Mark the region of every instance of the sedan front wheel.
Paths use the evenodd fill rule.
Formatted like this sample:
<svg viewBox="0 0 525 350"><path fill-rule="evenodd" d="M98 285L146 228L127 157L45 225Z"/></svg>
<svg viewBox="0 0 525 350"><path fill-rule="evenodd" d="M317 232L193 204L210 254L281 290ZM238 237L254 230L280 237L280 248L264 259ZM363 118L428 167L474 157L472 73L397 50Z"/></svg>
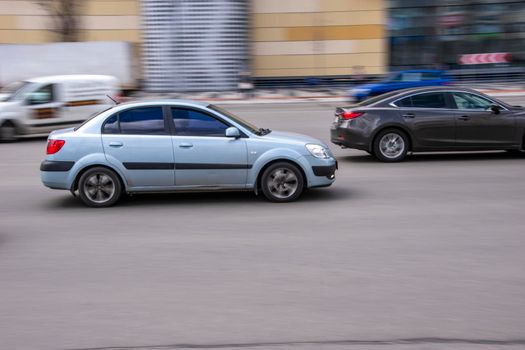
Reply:
<svg viewBox="0 0 525 350"><path fill-rule="evenodd" d="M304 185L304 178L301 171L293 164L286 162L278 162L269 166L264 172L261 179L261 189L267 199L274 202L290 202L298 199L303 191Z"/></svg>

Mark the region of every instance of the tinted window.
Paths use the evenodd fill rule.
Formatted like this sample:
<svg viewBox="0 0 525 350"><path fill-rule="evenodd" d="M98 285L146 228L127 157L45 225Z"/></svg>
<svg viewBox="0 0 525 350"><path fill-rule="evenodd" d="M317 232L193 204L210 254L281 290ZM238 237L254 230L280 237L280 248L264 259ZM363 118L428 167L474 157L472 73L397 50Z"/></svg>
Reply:
<svg viewBox="0 0 525 350"><path fill-rule="evenodd" d="M173 119L175 126L175 131L176 135L187 136L225 136L225 131L229 126L209 115L198 111L180 108L172 108L171 110Z"/></svg>
<svg viewBox="0 0 525 350"><path fill-rule="evenodd" d="M445 94L441 93L424 93L426 94L411 95L411 101L412 107L425 108L446 108Z"/></svg>
<svg viewBox="0 0 525 350"><path fill-rule="evenodd" d="M483 110L487 110L493 102L491 101L476 95L468 93L454 92L453 95L454 100L458 109L470 109Z"/></svg>
<svg viewBox="0 0 525 350"><path fill-rule="evenodd" d="M118 119L117 115L114 115L109 118L106 121L103 127L103 133L108 134L119 134Z"/></svg>
<svg viewBox="0 0 525 350"><path fill-rule="evenodd" d="M411 97L406 97L396 102L395 105L397 105L399 107L412 107Z"/></svg>
<svg viewBox="0 0 525 350"><path fill-rule="evenodd" d="M120 130L122 134L166 134L163 115L162 107L146 107L130 109L119 113Z"/></svg>

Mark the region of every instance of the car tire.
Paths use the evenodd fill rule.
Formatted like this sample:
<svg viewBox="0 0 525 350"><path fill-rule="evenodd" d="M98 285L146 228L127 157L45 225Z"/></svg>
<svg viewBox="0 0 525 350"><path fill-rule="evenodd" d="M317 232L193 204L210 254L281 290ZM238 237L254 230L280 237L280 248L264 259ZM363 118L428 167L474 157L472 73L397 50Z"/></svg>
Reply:
<svg viewBox="0 0 525 350"><path fill-rule="evenodd" d="M288 162L277 162L265 169L262 175L260 184L263 193L268 200L274 202L291 202L297 200L303 192L305 179L302 173L298 167Z"/></svg>
<svg viewBox="0 0 525 350"><path fill-rule="evenodd" d="M9 142L13 142L17 140L17 130L16 125L9 121L5 121L0 127L0 142L6 143Z"/></svg>
<svg viewBox="0 0 525 350"><path fill-rule="evenodd" d="M375 137L373 147L373 153L376 158L384 162L398 162L403 160L406 156L409 149L409 140L407 136L403 131L396 129L386 129L382 131Z"/></svg>
<svg viewBox="0 0 525 350"><path fill-rule="evenodd" d="M78 182L78 190L80 198L87 206L94 207L108 207L113 205L120 199L122 192L122 185L119 178L115 172L105 167L94 167L83 173Z"/></svg>

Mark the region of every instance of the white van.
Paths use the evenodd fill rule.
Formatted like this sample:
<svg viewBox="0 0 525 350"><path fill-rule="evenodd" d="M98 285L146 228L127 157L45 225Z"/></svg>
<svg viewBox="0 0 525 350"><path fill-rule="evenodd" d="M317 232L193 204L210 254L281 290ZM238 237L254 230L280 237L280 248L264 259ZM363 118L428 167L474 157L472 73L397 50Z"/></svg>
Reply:
<svg viewBox="0 0 525 350"><path fill-rule="evenodd" d="M0 141L14 141L18 136L37 134L46 134L53 130L78 125L95 113L96 113L115 105L107 96L114 98L120 93L117 79L111 76L97 75L63 75L36 78L10 84L0 90Z"/></svg>

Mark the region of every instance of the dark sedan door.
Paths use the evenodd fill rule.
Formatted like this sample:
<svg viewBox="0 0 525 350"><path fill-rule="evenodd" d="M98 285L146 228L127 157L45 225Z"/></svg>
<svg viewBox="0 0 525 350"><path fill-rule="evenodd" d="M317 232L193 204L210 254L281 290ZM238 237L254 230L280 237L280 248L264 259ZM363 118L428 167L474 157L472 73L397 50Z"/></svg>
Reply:
<svg viewBox="0 0 525 350"><path fill-rule="evenodd" d="M502 107L501 111L497 114L490 110L490 106L496 103L476 94L465 92L452 92L453 100L456 106L456 142L459 147L468 148L502 148L516 145L517 130L515 126L516 120L514 114L510 111Z"/></svg>
<svg viewBox="0 0 525 350"><path fill-rule="evenodd" d="M411 95L397 101L394 104L399 107L399 112L404 121L406 126L410 129L414 143L413 150L424 150L449 149L455 147L455 116L454 111L450 109L450 104L449 95L445 92L430 92Z"/></svg>

